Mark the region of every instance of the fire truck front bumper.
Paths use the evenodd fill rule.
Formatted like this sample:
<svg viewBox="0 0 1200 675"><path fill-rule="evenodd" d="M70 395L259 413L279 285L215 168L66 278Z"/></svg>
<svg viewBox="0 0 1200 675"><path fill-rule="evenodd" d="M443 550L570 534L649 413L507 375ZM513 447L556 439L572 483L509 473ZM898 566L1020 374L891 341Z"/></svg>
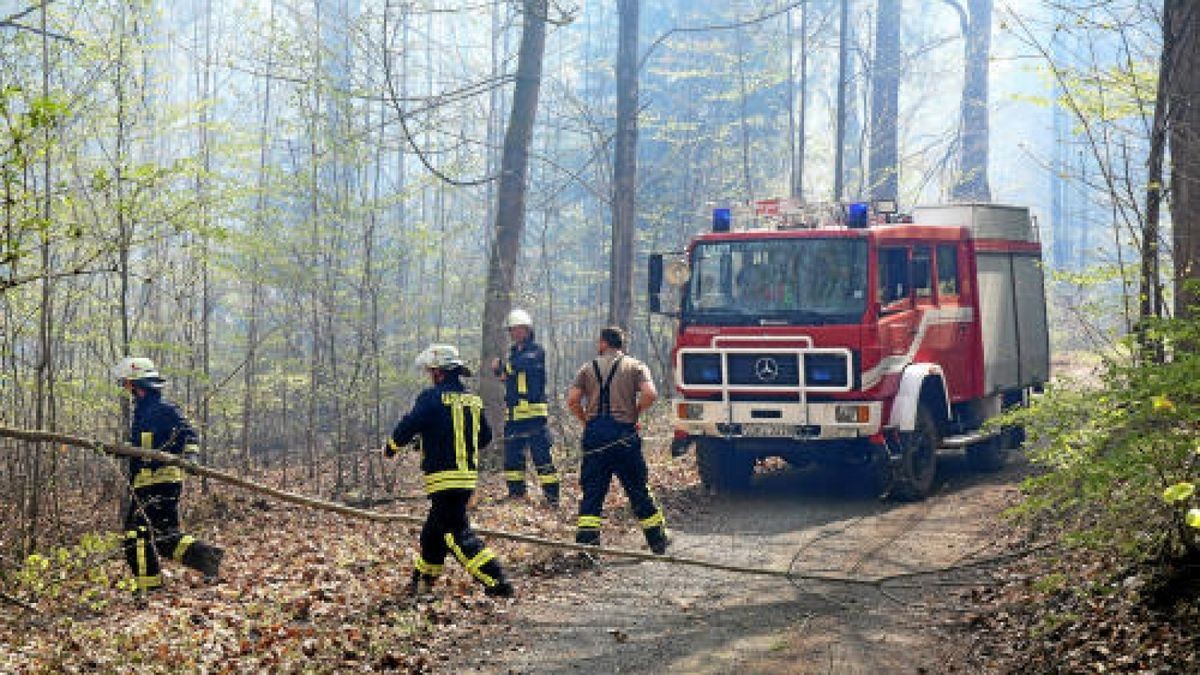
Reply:
<svg viewBox="0 0 1200 675"><path fill-rule="evenodd" d="M810 441L865 439L878 434L882 426L882 403L877 401L844 401L809 403L722 402L676 400L674 408L675 415L674 428L676 437L763 438L786 439Z"/></svg>

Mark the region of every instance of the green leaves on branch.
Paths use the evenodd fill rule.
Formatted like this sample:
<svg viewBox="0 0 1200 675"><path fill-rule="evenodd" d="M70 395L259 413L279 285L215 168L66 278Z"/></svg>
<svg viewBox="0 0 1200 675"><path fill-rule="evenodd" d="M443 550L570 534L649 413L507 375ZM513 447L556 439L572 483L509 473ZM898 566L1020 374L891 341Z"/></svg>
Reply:
<svg viewBox="0 0 1200 675"><path fill-rule="evenodd" d="M1185 519L1186 524L1191 528L1200 529L1200 508L1192 508L1187 512Z"/></svg>
<svg viewBox="0 0 1200 675"><path fill-rule="evenodd" d="M1026 481L1027 500L1016 513L1036 520L1047 516L1066 525L1065 539L1076 544L1118 551L1133 561L1183 555L1200 549L1200 508L1195 508L1200 474L1200 353L1194 347L1200 334L1200 321L1172 319L1152 322L1147 326L1170 352L1164 364L1129 357L1137 352L1131 338L1106 355L1095 380L1059 381L1027 409L1014 413L1008 423L1027 427L1031 460L1046 470Z"/></svg>
<svg viewBox="0 0 1200 675"><path fill-rule="evenodd" d="M1193 496L1195 492L1195 485L1190 482L1179 482L1169 487L1163 491L1163 500L1169 504L1175 504L1187 500Z"/></svg>

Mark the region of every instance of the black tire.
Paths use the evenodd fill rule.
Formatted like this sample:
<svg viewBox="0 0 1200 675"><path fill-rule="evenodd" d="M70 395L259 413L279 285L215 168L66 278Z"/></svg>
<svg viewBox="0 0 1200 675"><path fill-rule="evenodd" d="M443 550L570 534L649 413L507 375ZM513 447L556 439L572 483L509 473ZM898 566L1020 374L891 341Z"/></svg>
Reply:
<svg viewBox="0 0 1200 675"><path fill-rule="evenodd" d="M1007 431L1004 431L986 440L969 446L966 451L966 456L969 466L974 470L980 472L994 472L1000 470L1005 465L1008 456Z"/></svg>
<svg viewBox="0 0 1200 675"><path fill-rule="evenodd" d="M900 433L901 453L899 461L893 468L893 480L891 494L893 498L904 501L918 501L924 499L931 493L935 480L937 468L936 464L937 450L940 444L940 436L932 413L923 404L918 407L914 431Z"/></svg>
<svg viewBox="0 0 1200 675"><path fill-rule="evenodd" d="M1024 426L1013 426L1005 427L1001 435L1002 443L1005 449L1010 450L1019 450L1023 445L1026 439L1026 434Z"/></svg>
<svg viewBox="0 0 1200 675"><path fill-rule="evenodd" d="M754 456L740 454L736 447L730 442L717 440L701 439L696 442L697 466L703 486L715 492L722 493L741 491L749 487L754 465Z"/></svg>

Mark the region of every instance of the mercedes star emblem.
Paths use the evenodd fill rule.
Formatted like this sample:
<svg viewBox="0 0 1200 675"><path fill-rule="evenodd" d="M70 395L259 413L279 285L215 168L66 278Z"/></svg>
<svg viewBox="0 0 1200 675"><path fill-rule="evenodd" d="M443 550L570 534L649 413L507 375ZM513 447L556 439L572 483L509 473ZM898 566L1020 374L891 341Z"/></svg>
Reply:
<svg viewBox="0 0 1200 675"><path fill-rule="evenodd" d="M775 359L768 357L764 357L757 360L754 367L756 376L760 381L767 382L772 382L779 376L779 366Z"/></svg>

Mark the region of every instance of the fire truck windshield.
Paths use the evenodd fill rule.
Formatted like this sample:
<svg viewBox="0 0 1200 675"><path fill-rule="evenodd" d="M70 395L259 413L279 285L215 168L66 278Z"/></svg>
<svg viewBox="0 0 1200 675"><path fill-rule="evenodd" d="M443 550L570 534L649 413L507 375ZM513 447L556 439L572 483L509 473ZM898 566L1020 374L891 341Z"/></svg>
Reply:
<svg viewBox="0 0 1200 675"><path fill-rule="evenodd" d="M786 238L698 243L693 252L691 278L683 304L683 319L686 323L713 325L800 325L857 323L865 312L868 294L867 245L864 239L839 237L835 238Z"/></svg>

